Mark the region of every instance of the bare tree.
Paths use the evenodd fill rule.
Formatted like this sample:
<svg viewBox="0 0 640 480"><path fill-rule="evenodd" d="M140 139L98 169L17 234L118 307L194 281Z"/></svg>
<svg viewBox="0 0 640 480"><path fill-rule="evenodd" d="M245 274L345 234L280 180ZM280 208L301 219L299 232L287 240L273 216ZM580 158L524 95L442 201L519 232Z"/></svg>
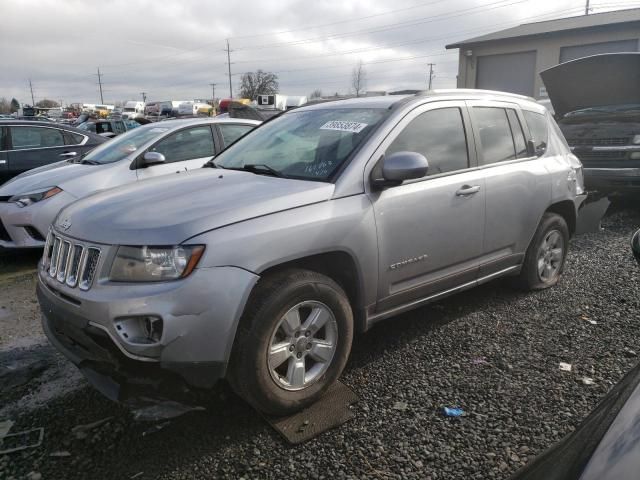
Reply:
<svg viewBox="0 0 640 480"><path fill-rule="evenodd" d="M279 89L278 77L276 74L269 72L265 72L261 70L257 70L256 72L248 72L243 74L241 78L240 91L241 98L247 98L253 100L255 100L259 94L277 94Z"/></svg>
<svg viewBox="0 0 640 480"><path fill-rule="evenodd" d="M315 89L314 92L313 90L309 96L309 99L317 99L322 97L322 93L321 89Z"/></svg>
<svg viewBox="0 0 640 480"><path fill-rule="evenodd" d="M355 92L357 98L361 93L363 93L366 87L366 72L363 66L362 60L357 63L352 72L351 86Z"/></svg>
<svg viewBox="0 0 640 480"><path fill-rule="evenodd" d="M1 97L3 98L0 98L0 113L2 114L6 114L11 113L11 104L5 97Z"/></svg>
<svg viewBox="0 0 640 480"><path fill-rule="evenodd" d="M35 106L42 108L49 108L60 107L59 103L53 100L48 99L44 99L39 101L38 101Z"/></svg>
<svg viewBox="0 0 640 480"><path fill-rule="evenodd" d="M14 113L19 111L20 107L20 105L16 98L12 98L10 106L11 113Z"/></svg>

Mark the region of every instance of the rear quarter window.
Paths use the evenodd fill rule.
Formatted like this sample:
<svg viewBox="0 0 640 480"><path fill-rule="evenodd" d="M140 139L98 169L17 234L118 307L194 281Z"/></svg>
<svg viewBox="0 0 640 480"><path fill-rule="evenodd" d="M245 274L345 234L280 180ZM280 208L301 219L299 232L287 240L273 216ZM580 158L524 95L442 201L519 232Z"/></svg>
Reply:
<svg viewBox="0 0 640 480"><path fill-rule="evenodd" d="M525 110L524 109L523 114L529 128L530 133L535 146L536 150L546 149L548 142L548 121L546 115Z"/></svg>

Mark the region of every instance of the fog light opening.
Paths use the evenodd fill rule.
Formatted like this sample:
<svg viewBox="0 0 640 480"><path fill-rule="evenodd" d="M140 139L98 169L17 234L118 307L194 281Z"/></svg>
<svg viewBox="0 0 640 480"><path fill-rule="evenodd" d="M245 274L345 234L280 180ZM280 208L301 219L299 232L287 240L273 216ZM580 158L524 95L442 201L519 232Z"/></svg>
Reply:
<svg viewBox="0 0 640 480"><path fill-rule="evenodd" d="M156 344L161 341L163 330L163 322L161 318L156 316L147 315L145 316L120 318L115 320L114 324L117 332L121 338L129 344L146 345Z"/></svg>

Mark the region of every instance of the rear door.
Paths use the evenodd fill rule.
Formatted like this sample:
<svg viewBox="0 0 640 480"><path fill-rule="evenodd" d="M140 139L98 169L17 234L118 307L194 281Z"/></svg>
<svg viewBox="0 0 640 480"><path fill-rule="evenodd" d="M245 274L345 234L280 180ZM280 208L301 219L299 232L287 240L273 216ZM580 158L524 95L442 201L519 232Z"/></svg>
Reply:
<svg viewBox="0 0 640 480"><path fill-rule="evenodd" d="M41 166L59 161L63 159L60 155L66 150L65 140L62 129L47 126L15 125L8 127L11 147L8 154L9 165L9 174L13 176L28 170Z"/></svg>
<svg viewBox="0 0 640 480"><path fill-rule="evenodd" d="M483 172L486 189L486 209L483 245L483 262L478 276L484 277L518 265L522 262L527 247L541 216L549 202L551 190L549 175L542 161L528 152L526 145L528 134L518 105L501 102L482 102L468 101L478 153L479 170Z"/></svg>
<svg viewBox="0 0 640 480"><path fill-rule="evenodd" d="M139 179L200 168L215 155L215 147L212 129L210 125L201 125L186 128L170 133L145 151L162 153L166 159L165 163L137 169L137 175Z"/></svg>

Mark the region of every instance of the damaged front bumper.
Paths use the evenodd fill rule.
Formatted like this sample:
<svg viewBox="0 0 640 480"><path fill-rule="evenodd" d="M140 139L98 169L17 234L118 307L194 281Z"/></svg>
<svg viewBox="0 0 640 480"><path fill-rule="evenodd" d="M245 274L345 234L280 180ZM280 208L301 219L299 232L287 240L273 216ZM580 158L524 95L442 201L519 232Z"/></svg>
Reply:
<svg viewBox="0 0 640 480"><path fill-rule="evenodd" d="M37 294L41 308L43 329L50 342L77 366L92 385L110 399L134 405L141 398L169 399L187 402L194 391L210 389L224 376L238 320L250 291L257 277L249 272L231 267L200 269L182 282L174 282L168 290L167 284L155 286L128 286L126 295L116 294L123 287L111 285L96 285L88 293L66 288L40 270ZM123 315L153 315L163 319L164 325L162 337L155 345L132 345L115 330L118 320ZM194 302L194 295L201 297L202 291L217 287L226 289L216 293L218 288L205 297L210 308L203 310L202 302ZM156 295L151 295L149 289L158 288Z"/></svg>

